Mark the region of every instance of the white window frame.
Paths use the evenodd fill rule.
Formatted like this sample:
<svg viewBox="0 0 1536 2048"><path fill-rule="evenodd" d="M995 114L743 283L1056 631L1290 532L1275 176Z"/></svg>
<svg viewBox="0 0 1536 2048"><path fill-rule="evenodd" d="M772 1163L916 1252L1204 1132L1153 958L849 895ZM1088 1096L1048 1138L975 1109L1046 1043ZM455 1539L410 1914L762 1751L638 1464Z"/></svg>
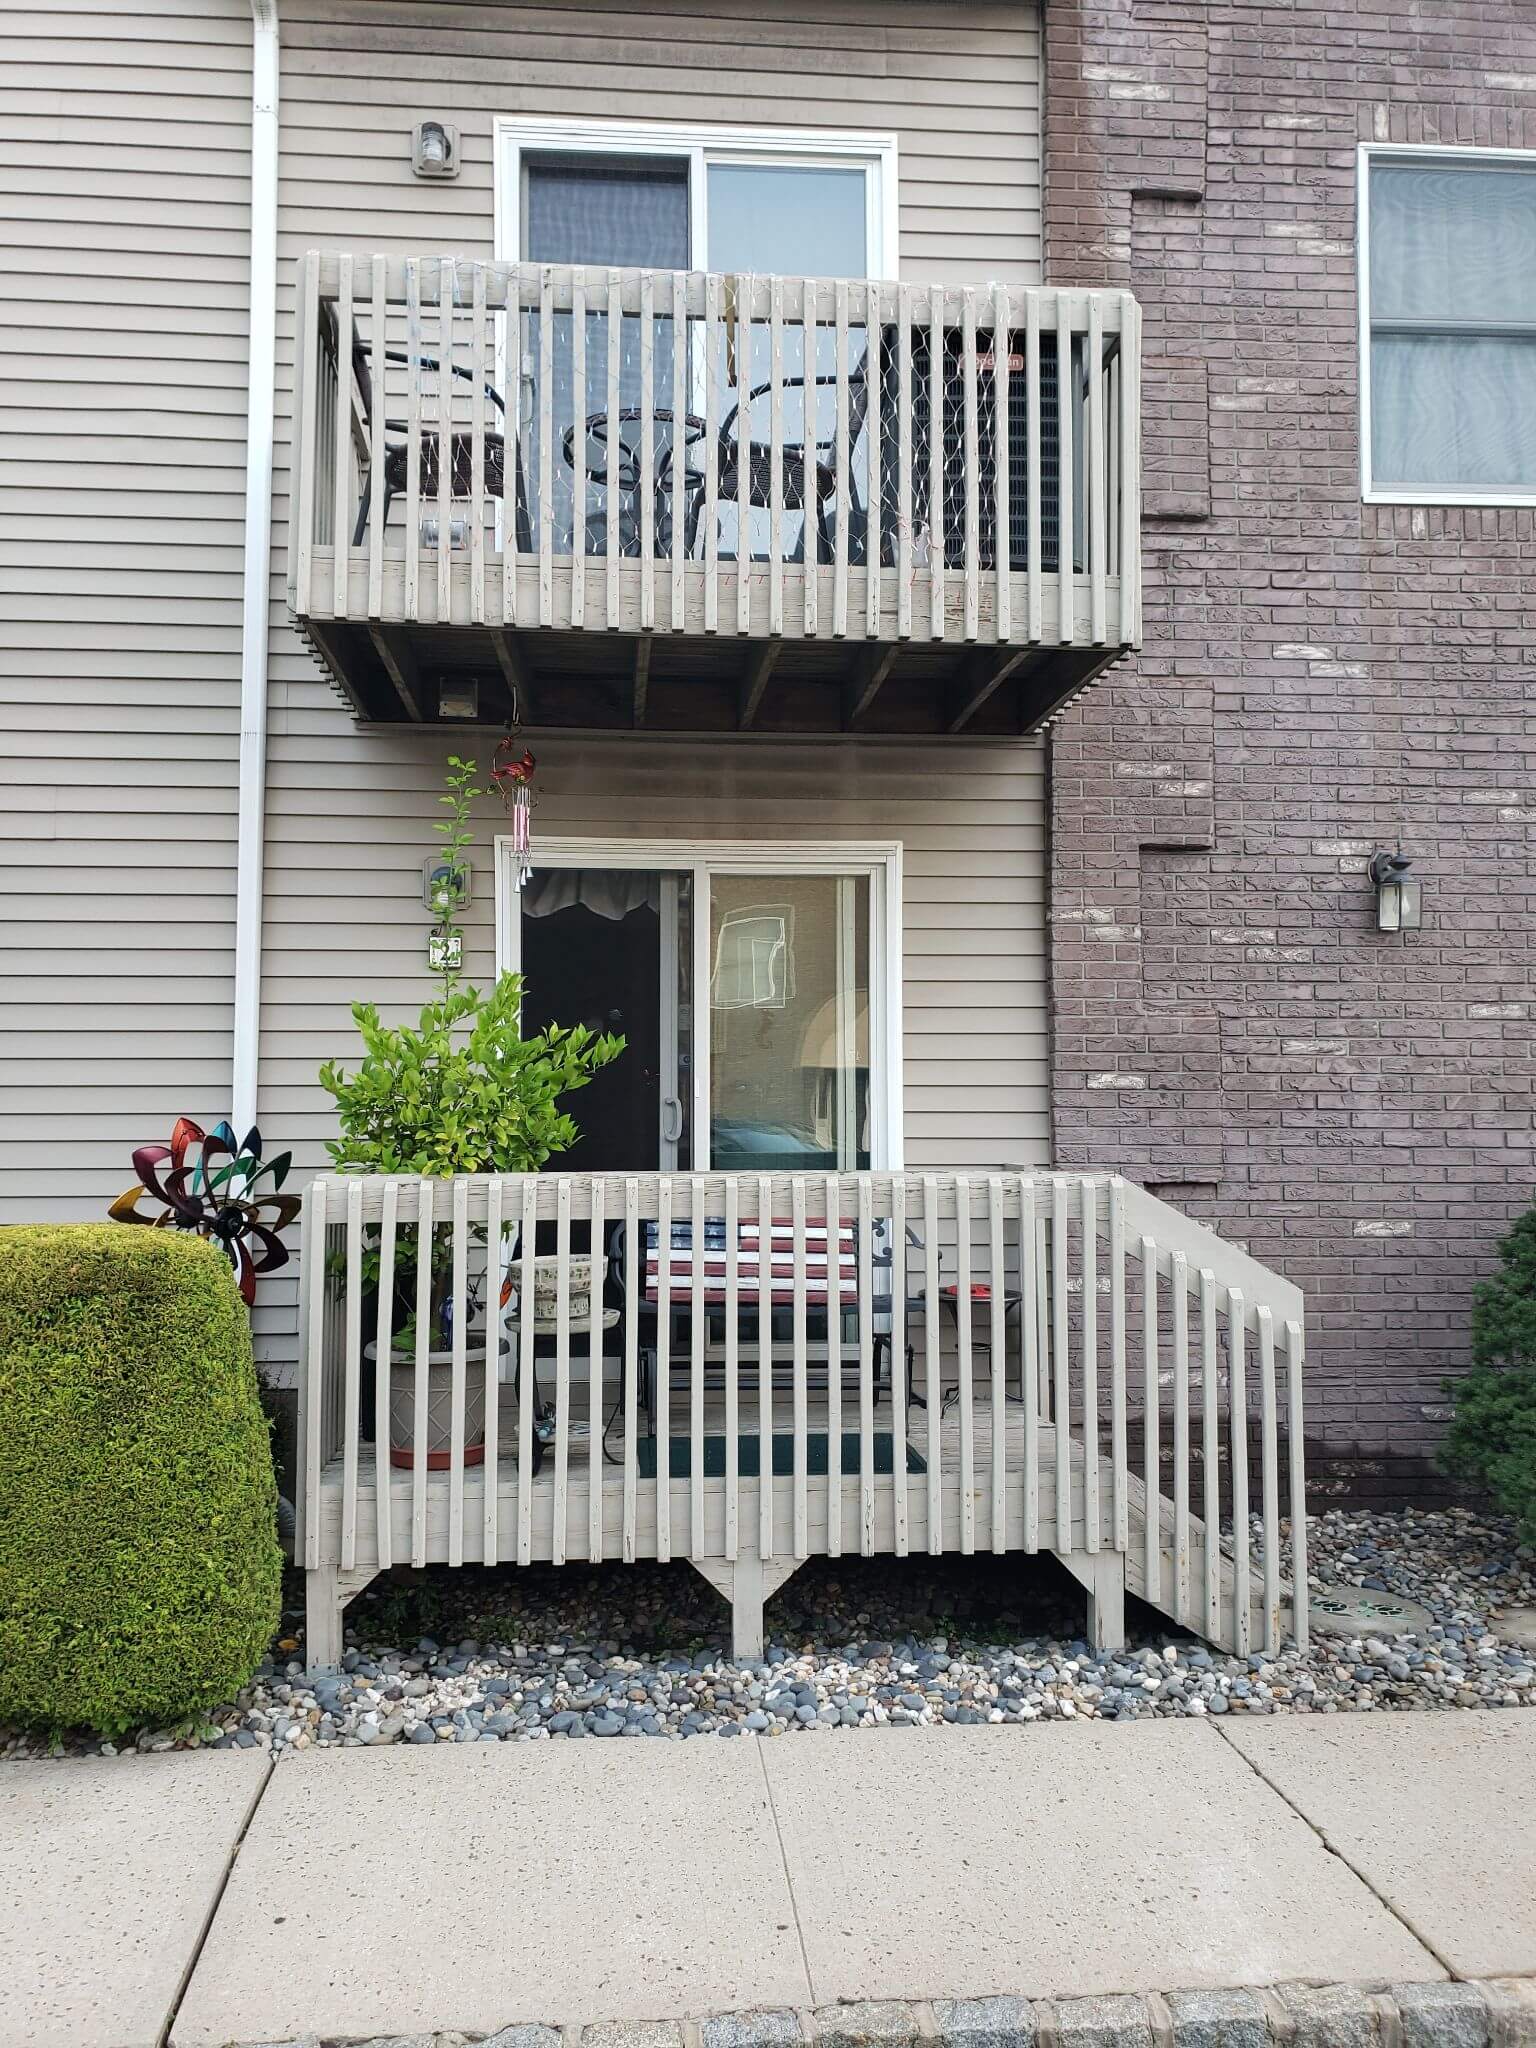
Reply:
<svg viewBox="0 0 1536 2048"><path fill-rule="evenodd" d="M711 1061L708 1029L698 1030L698 1016L707 1016L711 965L710 874L740 875L820 874L867 877L869 884L868 960L869 964L870 1170L895 1172L903 1167L902 849L899 843L844 841L791 842L538 836L533 848L534 867L640 868L686 872L692 877L692 973L695 1019L692 1041L691 1143L695 1171L709 1171ZM518 971L521 961L521 894L512 881L513 840L506 834L495 840L495 909L497 974Z"/></svg>
<svg viewBox="0 0 1536 2048"><path fill-rule="evenodd" d="M899 265L898 146L894 133L873 131L803 129L549 117L500 117L495 120L495 247L499 261L521 262L523 156L546 153L671 157L689 163L690 268L705 270L708 240L707 164L715 162L866 169L866 273L877 280L895 279Z"/></svg>
<svg viewBox="0 0 1536 2048"><path fill-rule="evenodd" d="M1376 486L1372 481L1371 341L1372 331L1369 298L1370 260L1370 175L1373 162L1409 163L1438 161L1504 163L1536 171L1536 150L1407 144L1360 144L1357 165L1357 293L1359 317L1360 441L1361 498L1368 503L1484 507L1536 506L1536 481L1528 489L1475 491L1445 488Z"/></svg>

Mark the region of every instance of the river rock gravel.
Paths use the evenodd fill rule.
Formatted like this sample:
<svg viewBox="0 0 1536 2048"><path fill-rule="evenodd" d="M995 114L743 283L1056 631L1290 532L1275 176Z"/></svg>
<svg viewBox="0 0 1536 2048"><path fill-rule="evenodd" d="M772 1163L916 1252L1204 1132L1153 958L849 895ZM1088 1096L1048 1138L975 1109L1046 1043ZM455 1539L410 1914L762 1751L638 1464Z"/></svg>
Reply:
<svg viewBox="0 0 1536 2048"><path fill-rule="evenodd" d="M762 1662L733 1662L725 1607L685 1564L446 1571L386 1576L350 1606L344 1667L335 1677L304 1678L301 1578L272 1657L234 1700L184 1729L142 1731L119 1742L0 1729L0 1754L9 1757L219 1746L281 1751L396 1743L769 1737L880 1726L1022 1724L1054 1719L1516 1707L1536 1705L1536 1650L1496 1634L1493 1612L1536 1606L1536 1554L1519 1551L1509 1520L1461 1509L1329 1512L1308 1522L1313 1585L1358 1587L1419 1602L1434 1620L1417 1636L1314 1636L1310 1652L1241 1658L1217 1652L1133 1601L1125 1651L1095 1655L1082 1637L1082 1598L1053 1559L816 1559L797 1572L768 1610L768 1652Z"/></svg>

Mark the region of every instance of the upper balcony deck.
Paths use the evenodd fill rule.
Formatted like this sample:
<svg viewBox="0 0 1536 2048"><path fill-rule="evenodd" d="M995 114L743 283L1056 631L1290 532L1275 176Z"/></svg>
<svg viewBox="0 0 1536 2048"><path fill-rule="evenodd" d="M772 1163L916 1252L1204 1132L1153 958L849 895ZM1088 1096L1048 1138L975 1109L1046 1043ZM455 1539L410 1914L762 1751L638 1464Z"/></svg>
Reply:
<svg viewBox="0 0 1536 2048"><path fill-rule="evenodd" d="M500 722L513 705L539 725L724 731L1018 734L1036 728L1139 636L1139 310L1125 292L638 271L309 252L302 265L290 601L304 631L362 720Z"/></svg>

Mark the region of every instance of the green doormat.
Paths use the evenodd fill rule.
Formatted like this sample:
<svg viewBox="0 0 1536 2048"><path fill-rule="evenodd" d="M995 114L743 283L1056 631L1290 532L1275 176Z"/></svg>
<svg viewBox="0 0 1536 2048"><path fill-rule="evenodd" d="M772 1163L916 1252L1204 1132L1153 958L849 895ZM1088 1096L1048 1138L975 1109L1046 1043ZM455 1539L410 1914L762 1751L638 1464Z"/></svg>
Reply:
<svg viewBox="0 0 1536 2048"><path fill-rule="evenodd" d="M771 1437L773 1476L792 1476L794 1471L794 1436L776 1433ZM757 1434L744 1434L738 1438L738 1472L741 1477L760 1476L760 1440ZM828 1437L824 1431L806 1435L806 1471L812 1475L825 1475L828 1470ZM705 1435L703 1471L705 1477L725 1477L726 1438L722 1435ZM670 1439L669 1475L674 1479L691 1477L691 1443L688 1437L674 1436ZM893 1435L888 1431L873 1434L873 1471L877 1476L893 1473ZM859 1476L861 1468L861 1440L859 1432L842 1434L842 1471L845 1476ZM655 1477L657 1468L656 1438L640 1438L636 1445L638 1473L643 1477ZM907 1448L907 1470L915 1474L927 1470L923 1460L909 1444Z"/></svg>

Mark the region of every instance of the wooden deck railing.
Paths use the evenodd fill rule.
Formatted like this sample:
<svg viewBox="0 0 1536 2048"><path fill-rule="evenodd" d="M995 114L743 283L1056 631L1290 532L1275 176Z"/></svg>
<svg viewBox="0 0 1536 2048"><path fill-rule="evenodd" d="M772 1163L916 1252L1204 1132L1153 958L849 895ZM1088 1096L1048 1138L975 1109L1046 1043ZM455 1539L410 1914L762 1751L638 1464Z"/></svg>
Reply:
<svg viewBox="0 0 1536 2048"><path fill-rule="evenodd" d="M1104 1174L893 1173L796 1177L711 1174L316 1180L304 1196L301 1557L310 1569L365 1575L394 1563L592 1559L798 1560L814 1554L1054 1550L1078 1561L1117 1554L1128 1586L1181 1623L1243 1652L1306 1632L1301 1298L1296 1288L1137 1187ZM1282 1489L1290 1512L1291 1568L1282 1573Z"/></svg>
<svg viewBox="0 0 1536 2048"><path fill-rule="evenodd" d="M781 637L1118 648L1139 640L1139 310L1126 292L674 273L309 252L301 263L291 602L304 620Z"/></svg>

